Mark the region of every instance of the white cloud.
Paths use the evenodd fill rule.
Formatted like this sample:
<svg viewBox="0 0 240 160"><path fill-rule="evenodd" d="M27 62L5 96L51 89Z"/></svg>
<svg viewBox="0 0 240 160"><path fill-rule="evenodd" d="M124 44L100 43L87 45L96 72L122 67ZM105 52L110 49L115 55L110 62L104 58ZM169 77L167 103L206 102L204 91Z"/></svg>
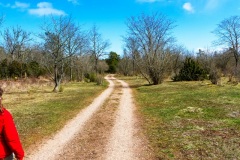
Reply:
<svg viewBox="0 0 240 160"><path fill-rule="evenodd" d="M70 2L74 4L75 5L79 5L79 4L78 0L68 0L68 2Z"/></svg>
<svg viewBox="0 0 240 160"><path fill-rule="evenodd" d="M188 3L184 3L183 8L185 10L192 13L194 12L194 8L192 7L191 3L187 2Z"/></svg>
<svg viewBox="0 0 240 160"><path fill-rule="evenodd" d="M48 15L66 15L66 13L64 11L55 9L56 8L53 8L52 4L47 2L41 2L37 4L37 8L35 9L29 9L29 13L33 15L43 16Z"/></svg>
<svg viewBox="0 0 240 160"><path fill-rule="evenodd" d="M24 3L16 1L14 5L12 6L11 7L11 8L15 8L26 9L31 5L27 3Z"/></svg>
<svg viewBox="0 0 240 160"><path fill-rule="evenodd" d="M4 4L0 2L0 6L8 8L10 8L17 9L15 8L22 9L26 9L31 5L28 3L24 3L16 1L15 0L15 4L9 4L11 3Z"/></svg>

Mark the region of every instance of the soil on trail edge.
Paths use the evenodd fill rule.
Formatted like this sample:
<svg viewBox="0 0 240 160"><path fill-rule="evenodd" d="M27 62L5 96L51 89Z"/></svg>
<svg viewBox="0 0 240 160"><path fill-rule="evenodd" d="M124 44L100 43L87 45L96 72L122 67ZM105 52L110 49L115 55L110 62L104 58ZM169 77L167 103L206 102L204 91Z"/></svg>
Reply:
<svg viewBox="0 0 240 160"><path fill-rule="evenodd" d="M85 124L92 116L105 101L111 94L114 88L114 84L111 79L111 77L107 76L106 79L109 83L109 87L99 96L93 101L93 103L79 113L76 117L66 124L64 128L61 130L53 137L47 141L42 143L37 149L35 152L25 157L26 160L49 160L54 159L55 156L60 152L62 148L66 143L74 138L83 128Z"/></svg>

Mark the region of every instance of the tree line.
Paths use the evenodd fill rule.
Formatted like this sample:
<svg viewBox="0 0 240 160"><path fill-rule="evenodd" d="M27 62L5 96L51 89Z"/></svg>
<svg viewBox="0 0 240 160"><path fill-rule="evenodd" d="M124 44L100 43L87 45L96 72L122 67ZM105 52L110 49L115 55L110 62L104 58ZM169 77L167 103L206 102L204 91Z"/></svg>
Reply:
<svg viewBox="0 0 240 160"><path fill-rule="evenodd" d="M41 33L38 33L36 36L24 30L19 26L10 27L5 29L1 32L2 41L0 50L1 78L11 78L18 77L22 78L28 76L38 77L38 76L42 75L50 77L55 82L54 91L58 91L62 80L75 80L80 81L92 74L102 73L108 69L106 62L100 59L106 54L106 49L110 46L110 42L102 38L102 37L97 26L95 24L90 30L83 30L81 26L76 24L72 18L67 16L53 17L53 16L49 19L44 21L41 27ZM3 21L3 17L2 16L0 23L1 25Z"/></svg>
<svg viewBox="0 0 240 160"><path fill-rule="evenodd" d="M120 72L126 75L133 75L140 74L151 84L160 84L166 78L171 78L175 81L184 81L197 80L210 79L213 84L218 84L220 80L221 76L227 76L231 82L239 82L239 56L240 20L240 16L232 16L221 21L212 32L214 34L219 38L212 43L216 46L220 45L224 48L218 51L206 49L204 50L200 50L196 53L189 51L185 48L177 44L172 32L172 31L176 26L173 20L170 19L166 16L160 13L154 13L149 15L143 14L137 16L128 18L126 24L128 29L127 34L124 38L125 44L124 53L119 65Z"/></svg>
<svg viewBox="0 0 240 160"><path fill-rule="evenodd" d="M69 16L51 17L43 22L41 28L41 32L35 35L22 29L20 26L16 26L3 29L2 25L4 21L3 15L0 19L1 42L0 49L0 70L1 68L0 78L3 79L18 77L22 78L27 77L38 77L42 75L50 77L55 82L54 91L58 91L62 80L71 80L81 81L85 79L92 81L102 82L101 74L107 71L114 73L118 72L127 75L137 75L141 74L149 83L154 85L162 83L165 78L171 78L175 81L188 80L196 80L209 79L215 84L217 84L221 76L228 76L230 81L238 81L239 71L239 54L240 16L233 16L225 19L218 24L213 32L219 38L214 43L217 45L224 45L226 48L219 51L201 50L197 53L190 52L182 46L178 45L172 33L173 30L176 26L174 21L170 19L165 15L157 12L148 15L143 13L137 16L129 17L126 22L127 30L126 35L123 37L124 45L123 55L121 57L115 52L105 53L110 45L109 41L104 39L99 31L98 27L94 24L89 30L85 30L79 25Z"/></svg>

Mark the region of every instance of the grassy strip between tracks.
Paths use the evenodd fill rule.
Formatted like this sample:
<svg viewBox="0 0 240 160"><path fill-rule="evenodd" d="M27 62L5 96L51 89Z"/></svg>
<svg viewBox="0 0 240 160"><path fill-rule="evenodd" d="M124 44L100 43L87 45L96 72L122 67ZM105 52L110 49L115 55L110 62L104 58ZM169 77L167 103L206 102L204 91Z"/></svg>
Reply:
<svg viewBox="0 0 240 160"><path fill-rule="evenodd" d="M52 92L53 86L46 86L42 87L36 86L32 87L30 86L28 90L24 89L18 89L7 92L3 97L3 102L6 108L10 110L13 115L16 125L20 135L21 140L25 149L27 149L44 138L46 138L51 135L64 126L64 124L78 113L82 109L90 104L94 98L98 96L105 88L106 90L107 85L99 86L93 83L68 83L62 85L63 89L63 92L56 93Z"/></svg>
<svg viewBox="0 0 240 160"><path fill-rule="evenodd" d="M200 82L173 82L169 81L162 84L149 86L145 80L141 78L131 77L121 77L121 79L127 81L133 89L135 99L136 99L138 108L143 119L143 127L151 145L155 149L156 159L238 159L240 156L240 85L225 84L221 86L213 85L208 81Z"/></svg>

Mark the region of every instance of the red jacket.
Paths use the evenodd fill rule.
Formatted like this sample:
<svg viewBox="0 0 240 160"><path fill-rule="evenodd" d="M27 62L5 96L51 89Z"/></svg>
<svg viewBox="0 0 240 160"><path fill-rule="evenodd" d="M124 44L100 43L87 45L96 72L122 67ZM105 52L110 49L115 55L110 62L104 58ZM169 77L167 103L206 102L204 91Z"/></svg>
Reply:
<svg viewBox="0 0 240 160"><path fill-rule="evenodd" d="M4 111L0 112L0 158L4 158L8 156L13 153L14 153L16 157L18 160L22 160L24 156L24 152L22 146L20 142L19 136L17 131L11 114L7 110L3 108L3 110Z"/></svg>

